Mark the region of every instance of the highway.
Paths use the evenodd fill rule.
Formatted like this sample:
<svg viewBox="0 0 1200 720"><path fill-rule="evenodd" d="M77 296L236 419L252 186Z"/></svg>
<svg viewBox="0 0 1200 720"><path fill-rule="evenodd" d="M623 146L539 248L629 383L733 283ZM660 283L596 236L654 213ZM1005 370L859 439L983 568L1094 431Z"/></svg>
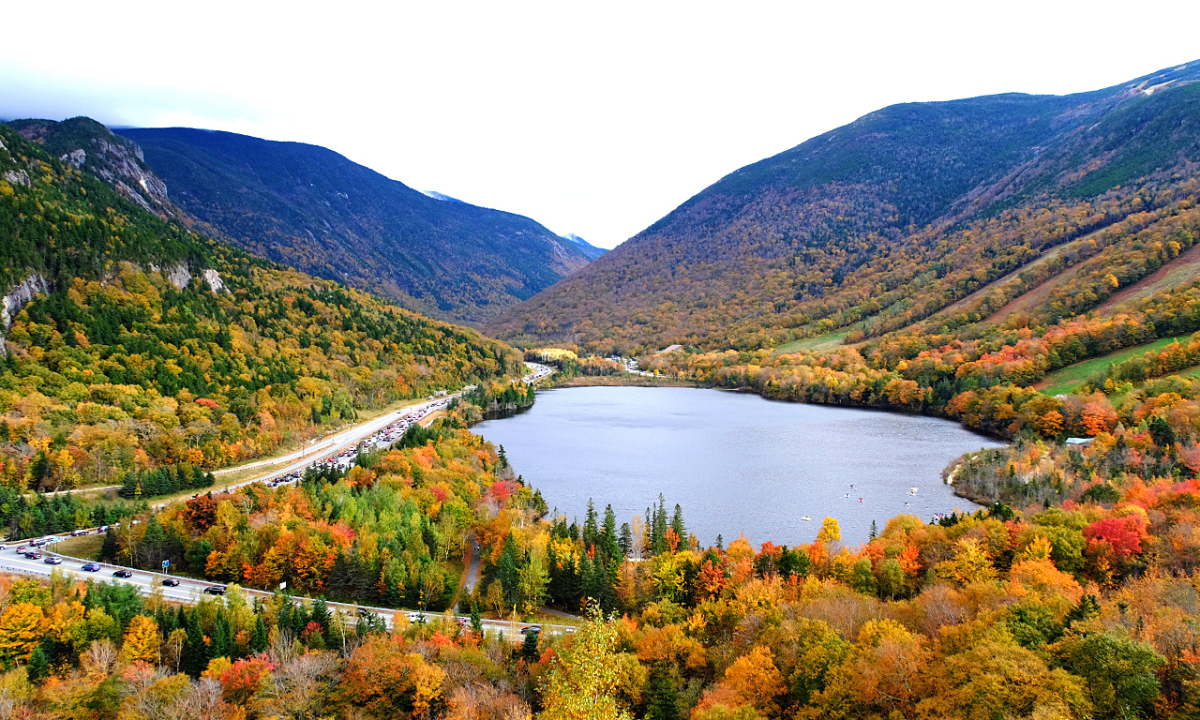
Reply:
<svg viewBox="0 0 1200 720"><path fill-rule="evenodd" d="M0 571L48 578L55 569L81 577L94 576L97 581L121 582L136 587L141 594L147 596L160 589L165 600L193 605L203 597L220 597L203 593L206 587L219 587L217 583L132 569L54 553L52 544L40 549L30 547L30 540L0 545ZM293 461L289 466L225 488L231 490L258 482L267 482L289 476L286 482L298 480L306 469L319 463L352 465L360 444L384 447L396 441L414 424L448 405L452 399L461 395L462 390L396 411L340 432L308 450L238 468L238 470ZM328 602L330 610L339 609L355 617L363 610L380 616L390 630L393 626L393 620L401 614L413 621L436 621L442 614ZM505 633L509 638L519 634L525 624L496 620L483 620L485 630ZM533 383L551 374L554 370L547 366L526 362L529 373L524 378L525 383ZM574 632L573 626L543 624L543 631L550 633ZM17 552L22 547L41 552L42 559L30 559ZM247 596L270 597L272 593L242 587ZM163 586L161 581L173 576L180 582L176 587ZM130 578L118 578L113 574L122 568L132 573ZM54 565L44 562L49 556L61 559L61 564ZM91 573L82 568L90 563L101 568ZM453 616L462 624L469 623L469 616ZM305 598L294 598L295 602L309 601ZM56 537L67 538L70 534L65 533Z"/></svg>
<svg viewBox="0 0 1200 720"><path fill-rule="evenodd" d="M99 582L116 582L134 586L142 596L148 596L160 589L164 599L175 603L194 604L204 598L216 600L222 596L203 593L206 587L227 587L219 583L132 569L105 563L93 563L85 559L58 554L48 550L53 545L42 548L28 548L40 552L42 559L29 559L17 553L17 547L26 545L22 543L9 543L7 547L0 548L0 571L48 578L55 569L83 580L91 578ZM379 616L390 631L397 616L404 616L410 622L436 622L445 617L443 613L356 605L343 603L327 602L331 611L340 610L356 619L361 612L370 612ZM520 630L530 624L507 621L484 619L484 630L495 633L503 632L509 638L520 635ZM542 631L551 634L574 632L574 626L541 624ZM273 593L249 588L239 588L248 597L271 597ZM164 586L161 582L171 576L180 582L176 587ZM465 626L471 621L468 615L454 615L456 621ZM113 574L122 569L130 570L132 576L124 579ZM62 564L52 565L44 562L49 557L59 558ZM101 569L90 573L82 568L89 563ZM292 597L294 603L311 602L310 598Z"/></svg>

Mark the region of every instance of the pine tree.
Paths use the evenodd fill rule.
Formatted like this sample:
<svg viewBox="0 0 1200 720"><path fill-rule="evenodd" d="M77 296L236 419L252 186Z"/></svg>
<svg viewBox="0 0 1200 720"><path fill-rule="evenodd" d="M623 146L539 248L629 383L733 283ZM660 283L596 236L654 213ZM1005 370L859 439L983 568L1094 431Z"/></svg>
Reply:
<svg viewBox="0 0 1200 720"><path fill-rule="evenodd" d="M509 533L500 557L496 567L496 577L500 581L504 591L505 605L511 607L519 600L519 557L517 547L513 535Z"/></svg>
<svg viewBox="0 0 1200 720"><path fill-rule="evenodd" d="M622 523L619 536L619 546L623 557L628 557L634 548L634 541L632 535L632 531L629 523Z"/></svg>
<svg viewBox="0 0 1200 720"><path fill-rule="evenodd" d="M603 531L601 537L601 544L606 555L610 558L617 558L621 556L621 550L618 541L616 529L616 519L611 504L606 506L603 524Z"/></svg>
<svg viewBox="0 0 1200 720"><path fill-rule="evenodd" d="M684 547L686 547L688 537L685 524L684 523L682 510L680 505L676 504L674 508L674 513L671 523L671 527Z"/></svg>
<svg viewBox="0 0 1200 720"><path fill-rule="evenodd" d="M529 663L536 662L540 655L538 647L539 633L534 631L527 631L522 646L521 653L521 657Z"/></svg>
<svg viewBox="0 0 1200 720"><path fill-rule="evenodd" d="M200 627L199 620L193 613L187 624L187 636L184 646L184 656L182 666L185 673L194 678L198 678L207 667L211 657L208 644L204 642L204 637Z"/></svg>
<svg viewBox="0 0 1200 720"><path fill-rule="evenodd" d="M319 597L313 603L312 607L311 620L317 622L320 627L322 633L328 634L329 629L329 625L331 617L326 602L323 597Z"/></svg>
<svg viewBox="0 0 1200 720"><path fill-rule="evenodd" d="M482 616L477 602L473 602L471 607L470 620L470 626L473 633L481 636L483 633Z"/></svg>
<svg viewBox="0 0 1200 720"><path fill-rule="evenodd" d="M27 672L28 680L35 685L41 685L50 676L50 669L49 656L40 644L33 651L29 659L27 666Z"/></svg>
<svg viewBox="0 0 1200 720"><path fill-rule="evenodd" d="M114 562L117 556L118 550L116 535L113 528L109 527L106 533L102 546L100 556L102 561L109 562Z"/></svg>
<svg viewBox="0 0 1200 720"><path fill-rule="evenodd" d="M254 630L251 636L249 646L251 651L256 654L263 652L267 649L269 638L268 632L265 623L261 614L256 614Z"/></svg>
<svg viewBox="0 0 1200 720"><path fill-rule="evenodd" d="M666 670L657 665L652 669L648 679L645 692L647 707L645 716L646 720L679 720L678 697L674 682Z"/></svg>
<svg viewBox="0 0 1200 720"><path fill-rule="evenodd" d="M598 526L598 518L593 501L590 497L587 504L585 520L583 531L583 539L585 546L591 546L596 544L599 535Z"/></svg>
<svg viewBox="0 0 1200 720"><path fill-rule="evenodd" d="M231 628L225 613L222 609L217 615L214 624L213 634L210 640L210 656L213 658L230 656L233 649L233 642Z"/></svg>

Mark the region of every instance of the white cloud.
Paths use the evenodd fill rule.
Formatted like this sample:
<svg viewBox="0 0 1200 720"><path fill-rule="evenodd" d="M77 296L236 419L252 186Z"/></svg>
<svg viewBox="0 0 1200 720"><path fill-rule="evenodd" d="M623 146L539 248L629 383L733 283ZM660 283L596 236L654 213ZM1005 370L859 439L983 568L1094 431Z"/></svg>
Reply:
<svg viewBox="0 0 1200 720"><path fill-rule="evenodd" d="M991 5L951 2L570 3L346 3L307 6L277 3L47 2L5 8L6 37L0 45L0 116L89 116L110 124L207 127L326 146L408 185L531 216L559 233L575 232L596 245L611 246L636 233L726 173L894 102L939 100L1009 91L1062 93L1092 90L1197 57L1193 37L1200 4L1151 1L1138 6L1138 16L1156 18L1152 31L1138 31L1128 6L1022 1Z"/></svg>

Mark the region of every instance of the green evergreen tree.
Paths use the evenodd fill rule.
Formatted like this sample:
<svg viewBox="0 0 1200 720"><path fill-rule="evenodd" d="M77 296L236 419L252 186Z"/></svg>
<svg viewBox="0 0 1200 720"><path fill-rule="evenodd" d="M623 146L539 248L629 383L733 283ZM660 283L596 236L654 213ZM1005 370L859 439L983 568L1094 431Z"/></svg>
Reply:
<svg viewBox="0 0 1200 720"><path fill-rule="evenodd" d="M260 653L266 651L269 641L269 635L265 623L261 614L256 614L254 630L251 636L249 645L250 649L253 653Z"/></svg>
<svg viewBox="0 0 1200 720"><path fill-rule="evenodd" d="M537 661L540 656L538 646L539 632L529 631L525 635L521 650L521 657L531 664Z"/></svg>
<svg viewBox="0 0 1200 720"><path fill-rule="evenodd" d="M471 607L470 620L470 627L473 633L481 636L483 633L482 616L477 602L473 602Z"/></svg>
<svg viewBox="0 0 1200 720"><path fill-rule="evenodd" d="M510 607L517 603L519 598L519 553L513 535L509 533L500 557L496 567L496 576L503 588L505 605Z"/></svg>
<svg viewBox="0 0 1200 720"><path fill-rule="evenodd" d="M645 692L646 702L646 720L680 720L677 691L673 680L665 669L656 664L652 669L648 678Z"/></svg>
<svg viewBox="0 0 1200 720"><path fill-rule="evenodd" d="M49 656L42 646L38 645L33 651L27 664L26 670L29 681L35 685L41 686L50 675L50 669Z"/></svg>
<svg viewBox="0 0 1200 720"><path fill-rule="evenodd" d="M331 617L328 607L324 598L319 596L313 603L312 607L311 620L317 622L320 627L322 633L328 634Z"/></svg>
<svg viewBox="0 0 1200 720"><path fill-rule="evenodd" d="M113 562L117 559L118 548L116 536L114 529L110 526L107 531L101 548L100 555L101 560L105 562Z"/></svg>

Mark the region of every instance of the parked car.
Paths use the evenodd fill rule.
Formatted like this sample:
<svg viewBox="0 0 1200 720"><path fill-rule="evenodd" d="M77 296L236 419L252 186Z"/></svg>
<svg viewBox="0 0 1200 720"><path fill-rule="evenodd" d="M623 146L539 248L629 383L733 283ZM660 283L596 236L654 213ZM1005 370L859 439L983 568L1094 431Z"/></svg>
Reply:
<svg viewBox="0 0 1200 720"><path fill-rule="evenodd" d="M162 585L170 587L175 587L180 585L180 579L172 577L168 577L162 581Z"/></svg>
<svg viewBox="0 0 1200 720"><path fill-rule="evenodd" d="M208 586L204 588L203 592L207 594L216 595L224 595L226 591L226 586L215 585L213 586Z"/></svg>
<svg viewBox="0 0 1200 720"><path fill-rule="evenodd" d="M102 568L98 563L90 562L82 566L82 571L93 572L97 572Z"/></svg>
<svg viewBox="0 0 1200 720"><path fill-rule="evenodd" d="M118 569L112 573L114 577L125 578L130 578L133 574L131 570L125 569Z"/></svg>
<svg viewBox="0 0 1200 720"><path fill-rule="evenodd" d="M62 559L58 557L54 556L48 556L42 561L46 564L55 565L59 565L62 563Z"/></svg>

